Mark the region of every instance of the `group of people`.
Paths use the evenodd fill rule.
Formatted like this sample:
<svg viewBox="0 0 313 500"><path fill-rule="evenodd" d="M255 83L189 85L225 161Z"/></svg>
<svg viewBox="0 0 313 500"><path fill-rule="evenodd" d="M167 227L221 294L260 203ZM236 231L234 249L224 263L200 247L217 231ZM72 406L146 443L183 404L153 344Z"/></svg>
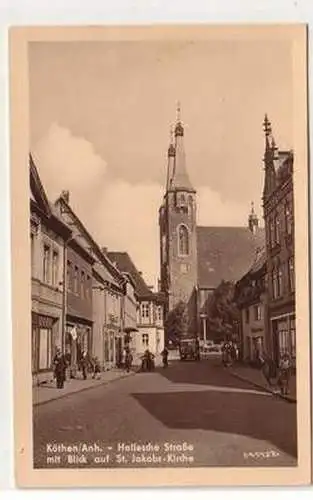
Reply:
<svg viewBox="0 0 313 500"><path fill-rule="evenodd" d="M239 357L239 352L237 344L236 344L230 340L227 340L223 343L222 348L222 361L223 365L227 367L232 365L234 361L237 361Z"/></svg>
<svg viewBox="0 0 313 500"><path fill-rule="evenodd" d="M70 364L70 360L68 356L63 354L61 348L58 347L53 361L54 378L56 379L56 387L62 389L66 380L66 372ZM87 352L83 351L78 363L78 367L82 374L84 380L86 380L89 369L92 373L92 379L99 379L101 376L101 369L99 359L96 357L90 359Z"/></svg>
<svg viewBox="0 0 313 500"><path fill-rule="evenodd" d="M289 387L290 385L290 380L292 372L292 361L290 356L287 351L281 354L278 364L271 358L264 353L260 354L259 356L262 372L265 378L270 386L276 386L282 395L287 395L290 391Z"/></svg>

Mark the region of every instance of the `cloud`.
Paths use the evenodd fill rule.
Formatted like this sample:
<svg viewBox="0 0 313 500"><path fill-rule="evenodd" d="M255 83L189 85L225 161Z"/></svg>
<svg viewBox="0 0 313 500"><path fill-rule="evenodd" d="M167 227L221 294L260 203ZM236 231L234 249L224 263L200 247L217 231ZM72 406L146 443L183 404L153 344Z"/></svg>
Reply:
<svg viewBox="0 0 313 500"><path fill-rule="evenodd" d="M198 225L205 226L242 226L247 224L248 215L250 208L245 203L241 204L234 201L223 200L220 194L207 187L202 187L197 190L198 210Z"/></svg>
<svg viewBox="0 0 313 500"><path fill-rule="evenodd" d="M108 167L106 163L94 150L93 145L83 138L74 136L69 130L54 122L46 135L34 148L34 158L49 198L54 201L64 188L70 190L70 204L88 230L100 246L107 246L109 250L126 251L131 255L136 266L143 272L148 284L156 284L159 266L159 254L158 211L162 196L162 187L152 183L137 185L118 180L108 176Z"/></svg>
<svg viewBox="0 0 313 500"><path fill-rule="evenodd" d="M94 150L92 144L85 139L80 137L75 137L70 131L54 122L50 127L47 133L37 144L33 151L35 160L39 169L43 182L48 188L50 197L56 198L64 188L73 192L74 197L85 196L100 184L103 184L107 167L106 163Z"/></svg>

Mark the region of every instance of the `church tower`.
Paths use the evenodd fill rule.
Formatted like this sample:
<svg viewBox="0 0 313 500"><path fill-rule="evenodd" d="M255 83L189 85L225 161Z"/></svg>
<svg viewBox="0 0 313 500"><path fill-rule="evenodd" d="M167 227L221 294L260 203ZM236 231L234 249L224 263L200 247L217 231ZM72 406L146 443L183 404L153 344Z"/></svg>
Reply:
<svg viewBox="0 0 313 500"><path fill-rule="evenodd" d="M167 172L167 181L163 204L159 212L160 235L161 275L161 291L165 294L167 301L165 315L172 311L181 300L186 304L188 316L188 325L185 334L196 333L196 296L197 274L197 247L196 224L196 192L191 183L187 171L184 144L184 130L180 115L180 109L178 105L176 124L168 151Z"/></svg>

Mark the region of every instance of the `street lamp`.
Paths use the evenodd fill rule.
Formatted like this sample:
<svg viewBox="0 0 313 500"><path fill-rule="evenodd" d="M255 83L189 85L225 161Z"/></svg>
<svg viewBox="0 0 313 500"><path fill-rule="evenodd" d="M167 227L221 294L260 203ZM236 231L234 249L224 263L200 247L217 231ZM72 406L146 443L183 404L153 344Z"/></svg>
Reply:
<svg viewBox="0 0 313 500"><path fill-rule="evenodd" d="M206 334L207 320L207 314L202 312L201 314L200 312L200 319L203 320L203 339L204 345L206 344L207 340Z"/></svg>

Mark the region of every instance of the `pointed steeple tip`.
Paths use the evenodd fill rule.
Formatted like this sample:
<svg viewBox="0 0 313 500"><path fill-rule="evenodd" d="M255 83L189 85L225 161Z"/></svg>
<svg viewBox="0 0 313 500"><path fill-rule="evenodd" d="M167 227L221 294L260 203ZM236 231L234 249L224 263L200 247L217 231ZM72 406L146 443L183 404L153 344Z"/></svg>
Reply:
<svg viewBox="0 0 313 500"><path fill-rule="evenodd" d="M263 129L267 137L272 133L271 124L268 118L268 116L266 112L265 115L263 125Z"/></svg>
<svg viewBox="0 0 313 500"><path fill-rule="evenodd" d="M168 156L175 156L176 150L175 151L174 140L174 127L175 126L171 125L170 130L170 144L168 150Z"/></svg>
<svg viewBox="0 0 313 500"><path fill-rule="evenodd" d="M177 102L176 117L175 136L183 136L184 134L184 129L181 120L181 106L180 101Z"/></svg>

